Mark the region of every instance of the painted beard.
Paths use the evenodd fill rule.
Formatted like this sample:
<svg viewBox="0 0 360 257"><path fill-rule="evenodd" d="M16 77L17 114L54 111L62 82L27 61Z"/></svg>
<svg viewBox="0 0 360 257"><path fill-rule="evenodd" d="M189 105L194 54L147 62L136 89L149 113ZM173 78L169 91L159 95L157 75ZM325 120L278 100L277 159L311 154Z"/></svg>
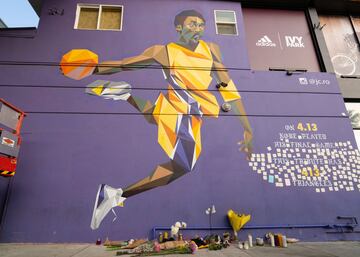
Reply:
<svg viewBox="0 0 360 257"><path fill-rule="evenodd" d="M186 30L182 32L181 37L184 43L191 45L197 45L203 34L204 33L198 32L194 32L187 30Z"/></svg>
<svg viewBox="0 0 360 257"><path fill-rule="evenodd" d="M193 43L198 43L201 37L199 34L195 34L191 39L190 41Z"/></svg>

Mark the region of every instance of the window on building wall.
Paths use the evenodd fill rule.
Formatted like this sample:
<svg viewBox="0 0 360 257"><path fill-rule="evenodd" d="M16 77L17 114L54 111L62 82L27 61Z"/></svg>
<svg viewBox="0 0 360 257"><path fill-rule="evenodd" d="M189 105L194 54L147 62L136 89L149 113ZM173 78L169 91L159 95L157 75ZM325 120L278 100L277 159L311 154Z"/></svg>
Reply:
<svg viewBox="0 0 360 257"><path fill-rule="evenodd" d="M217 34L226 35L236 35L238 34L237 30L237 26L236 15L234 11L226 10L216 10L214 11L216 27L216 32Z"/></svg>
<svg viewBox="0 0 360 257"><path fill-rule="evenodd" d="M243 13L247 44L251 68L255 70L269 70L269 68L280 69L285 69L304 70L316 72L320 71L320 68L306 16L304 11L267 9L249 8L243 8Z"/></svg>
<svg viewBox="0 0 360 257"><path fill-rule="evenodd" d="M94 30L109 30L120 31L122 30L122 26L123 6L115 5L102 5L82 4L78 4L75 25L75 29Z"/></svg>
<svg viewBox="0 0 360 257"><path fill-rule="evenodd" d="M358 35L360 31L360 22L359 18L346 16L334 15L319 15L320 22L323 27L322 31L324 35L327 46L335 72L338 76L347 77L360 76L360 57Z"/></svg>
<svg viewBox="0 0 360 257"><path fill-rule="evenodd" d="M354 133L356 142L359 149L360 149L360 103L346 102L345 105L348 112L348 113Z"/></svg>

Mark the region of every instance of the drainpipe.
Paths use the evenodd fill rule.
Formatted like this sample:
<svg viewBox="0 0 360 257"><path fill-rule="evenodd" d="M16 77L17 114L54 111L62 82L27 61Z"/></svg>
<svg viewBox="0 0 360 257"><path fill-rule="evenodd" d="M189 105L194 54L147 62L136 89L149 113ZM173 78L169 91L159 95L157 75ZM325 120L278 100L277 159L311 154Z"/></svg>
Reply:
<svg viewBox="0 0 360 257"><path fill-rule="evenodd" d="M360 231L354 231L355 227L357 227L358 223L357 218L352 216L337 216L337 219L341 220L341 219L345 220L349 220L351 221L345 224L341 224L342 226L337 225L339 224L334 224L333 228L338 230L332 231L328 231L325 233L360 233ZM344 230L344 228L350 229L348 230Z"/></svg>

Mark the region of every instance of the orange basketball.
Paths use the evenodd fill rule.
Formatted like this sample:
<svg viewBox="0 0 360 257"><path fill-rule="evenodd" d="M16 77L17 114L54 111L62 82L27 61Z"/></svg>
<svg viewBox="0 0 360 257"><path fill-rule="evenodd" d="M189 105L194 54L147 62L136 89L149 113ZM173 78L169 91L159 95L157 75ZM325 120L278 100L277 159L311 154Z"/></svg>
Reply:
<svg viewBox="0 0 360 257"><path fill-rule="evenodd" d="M98 56L90 50L84 49L73 49L64 55L60 63L60 68L62 72L65 76L75 80L79 80L91 75L95 69L98 62Z"/></svg>

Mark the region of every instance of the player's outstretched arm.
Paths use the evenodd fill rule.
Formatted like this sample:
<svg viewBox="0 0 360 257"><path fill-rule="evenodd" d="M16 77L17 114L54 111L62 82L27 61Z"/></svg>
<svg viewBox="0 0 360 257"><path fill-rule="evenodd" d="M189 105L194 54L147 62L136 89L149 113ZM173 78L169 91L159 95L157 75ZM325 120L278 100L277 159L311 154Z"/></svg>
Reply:
<svg viewBox="0 0 360 257"><path fill-rule="evenodd" d="M74 49L66 53L62 58L60 62L60 69L63 75L71 79L80 80L91 75L96 74L103 75L116 73L125 70L133 70L145 68L154 63L157 63L168 66L168 59L166 47L161 45L156 45L147 49L140 55L120 60L106 61L98 63L98 55L91 51L86 49Z"/></svg>
<svg viewBox="0 0 360 257"><path fill-rule="evenodd" d="M130 70L134 70L146 68L154 63L158 63L162 65L168 60L166 49L166 47L162 45L154 45L145 50L142 54L135 56L116 61L105 61L100 63L95 69L94 74L104 75L117 73L118 72Z"/></svg>
<svg viewBox="0 0 360 257"><path fill-rule="evenodd" d="M238 115L240 121L244 129L244 139L239 142L240 146L240 150L246 152L248 160L250 159L253 149L252 142L253 136L252 129L249 122L243 103L235 85L231 79L226 68L223 64L221 60L221 56L219 47L213 43L209 43L209 46L212 53L214 59L213 70L213 74L218 83L221 84L226 85L225 87L221 86L219 90L224 100L230 104L235 114Z"/></svg>
<svg viewBox="0 0 360 257"><path fill-rule="evenodd" d="M247 157L249 160L253 151L253 144L252 146L253 134L252 129L249 122L244 106L241 100L242 99L238 99L233 101L229 102L232 107L232 109L239 119L244 129L244 138L243 140L239 142L240 148L240 150L245 152L247 155Z"/></svg>

